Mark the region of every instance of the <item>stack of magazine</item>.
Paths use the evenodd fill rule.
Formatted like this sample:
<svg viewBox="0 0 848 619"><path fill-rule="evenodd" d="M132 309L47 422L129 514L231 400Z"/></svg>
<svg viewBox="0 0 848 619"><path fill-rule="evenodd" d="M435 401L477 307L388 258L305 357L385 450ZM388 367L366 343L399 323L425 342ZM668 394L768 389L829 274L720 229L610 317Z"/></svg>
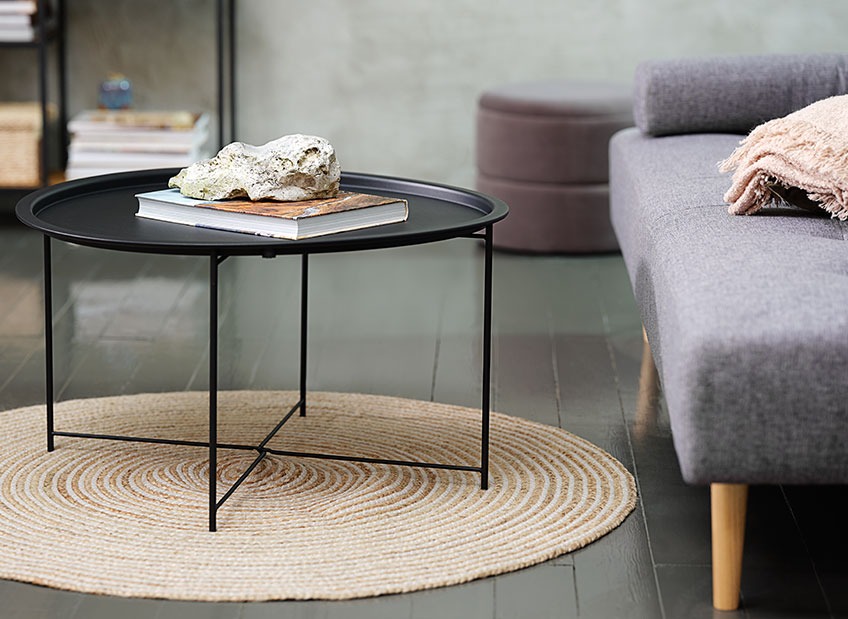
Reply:
<svg viewBox="0 0 848 619"><path fill-rule="evenodd" d="M37 9L36 0L0 0L0 42L31 42L36 38L33 23Z"/></svg>
<svg viewBox="0 0 848 619"><path fill-rule="evenodd" d="M67 180L115 172L157 168L185 167L207 156L204 146L209 134L209 120L207 115L186 111L173 111L96 110L82 112L67 124L71 139L68 155Z"/></svg>

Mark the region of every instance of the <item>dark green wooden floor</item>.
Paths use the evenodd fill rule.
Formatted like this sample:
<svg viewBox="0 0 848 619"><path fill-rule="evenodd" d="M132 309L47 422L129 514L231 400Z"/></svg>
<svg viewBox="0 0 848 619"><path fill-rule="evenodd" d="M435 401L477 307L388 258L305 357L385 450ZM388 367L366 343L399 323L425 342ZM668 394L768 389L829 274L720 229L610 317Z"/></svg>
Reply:
<svg viewBox="0 0 848 619"><path fill-rule="evenodd" d="M91 596L0 580L0 617L113 618L380 618L687 617L848 617L848 538L845 525L846 492L841 488L752 488L743 585L744 609L737 613L713 613L710 604L709 508L707 489L681 483L664 410L648 389L640 396L641 328L620 256L579 258L495 255L494 405L497 410L565 428L608 449L637 476L641 497L636 510L618 529L583 550L525 570L456 587L349 602L287 602L244 604L198 604ZM480 402L481 250L473 241L463 240L400 250L312 257L309 385L316 389L380 393L473 406ZM207 260L114 253L54 243L58 399L155 391L205 389L207 382ZM234 258L221 265L221 388L296 388L299 260ZM41 237L10 224L0 229L0 406L4 409L43 402Z"/></svg>

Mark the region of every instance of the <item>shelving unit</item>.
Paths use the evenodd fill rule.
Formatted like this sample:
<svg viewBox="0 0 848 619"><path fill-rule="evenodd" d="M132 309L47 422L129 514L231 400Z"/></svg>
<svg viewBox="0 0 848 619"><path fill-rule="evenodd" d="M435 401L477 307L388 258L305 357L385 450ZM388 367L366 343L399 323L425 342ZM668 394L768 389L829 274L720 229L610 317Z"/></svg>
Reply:
<svg viewBox="0 0 848 619"><path fill-rule="evenodd" d="M218 145L219 149L226 143L235 140L236 130L236 30L236 0L216 0L217 66ZM226 133L224 108L228 108L229 128ZM225 30L225 21L227 26Z"/></svg>
<svg viewBox="0 0 848 619"><path fill-rule="evenodd" d="M34 40L26 42L0 42L0 56L6 48L22 48L35 50L38 58L38 86L42 117L40 177L42 187L50 183L49 154L52 142L49 129L48 57L51 45L55 45L58 80L57 94L58 136L54 136L59 146L60 165L63 170L67 159L68 134L66 44L66 0L54 0L51 11L52 16L48 19L48 6L51 0L37 0L37 8ZM216 15L216 48L217 82L216 87L218 130L217 140L219 147L235 139L236 93L235 67L236 63L236 0L214 0ZM20 198L32 191L35 187L0 188L0 205L13 207Z"/></svg>
<svg viewBox="0 0 848 619"><path fill-rule="evenodd" d="M50 179L49 168L49 154L51 141L49 128L48 63L48 54L51 43L55 44L58 79L58 141L62 166L66 155L67 133L67 103L65 54L65 0L56 0L51 11L48 0L37 0L36 4L37 8L34 26L35 32L34 40L25 42L0 42L0 54L3 49L14 48L34 49L38 58L38 88L41 113L40 170L41 186L47 185ZM0 191L4 203L14 202L33 189L32 187L10 188L3 187ZM48 9L53 13L52 18L48 18Z"/></svg>

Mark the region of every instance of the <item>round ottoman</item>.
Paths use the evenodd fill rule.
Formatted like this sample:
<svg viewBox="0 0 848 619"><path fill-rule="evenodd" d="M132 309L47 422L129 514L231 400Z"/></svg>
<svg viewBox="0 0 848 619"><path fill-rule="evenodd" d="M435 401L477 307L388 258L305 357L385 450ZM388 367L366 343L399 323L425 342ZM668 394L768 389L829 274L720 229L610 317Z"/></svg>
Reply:
<svg viewBox="0 0 848 619"><path fill-rule="evenodd" d="M614 132L633 125L630 85L561 80L511 84L489 90L480 97L477 115L477 190L504 200L510 206L510 216L493 227L495 247L517 251L581 253L617 250L617 244L609 219L608 192L608 141Z"/></svg>

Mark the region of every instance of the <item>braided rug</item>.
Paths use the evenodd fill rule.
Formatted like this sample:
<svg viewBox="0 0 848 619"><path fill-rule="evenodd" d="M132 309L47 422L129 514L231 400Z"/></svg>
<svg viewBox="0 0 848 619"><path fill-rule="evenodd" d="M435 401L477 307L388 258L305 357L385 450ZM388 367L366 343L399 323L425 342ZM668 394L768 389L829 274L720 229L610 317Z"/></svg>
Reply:
<svg viewBox="0 0 848 619"><path fill-rule="evenodd" d="M619 525L636 504L634 479L617 460L594 445L560 429L501 414L492 414L490 452L490 489L482 491L477 473L274 456L267 456L218 512L218 532L208 533L208 449L57 437L55 452L46 453L44 405L0 412L0 577L77 591L123 596L213 601L253 601L277 599L344 599L424 589L460 583L529 566L582 547ZM293 416L269 446L279 449L350 454L369 457L479 465L480 411L455 406L372 395L310 393L306 418ZM206 393L142 394L57 403L56 430L146 436L203 441L208 437ZM257 444L298 399L294 392L222 392L219 397L219 442ZM218 492L222 495L255 458L252 452L219 449Z"/></svg>

